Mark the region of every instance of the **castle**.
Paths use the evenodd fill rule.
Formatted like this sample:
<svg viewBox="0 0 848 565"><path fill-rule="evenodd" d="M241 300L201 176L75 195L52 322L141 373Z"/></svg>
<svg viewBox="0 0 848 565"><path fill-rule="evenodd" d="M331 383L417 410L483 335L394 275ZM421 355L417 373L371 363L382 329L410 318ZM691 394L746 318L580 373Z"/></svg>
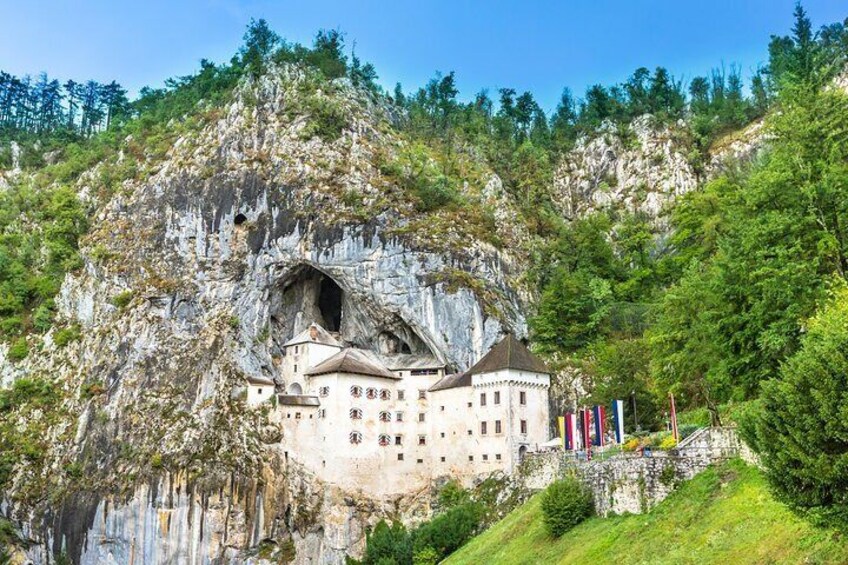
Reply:
<svg viewBox="0 0 848 565"><path fill-rule="evenodd" d="M273 380L251 379L248 389L248 403L254 406L267 401L275 402L271 417L283 425L282 447L287 461L294 461L325 481L345 488L383 494L426 488L434 478L450 476L466 482L497 470L511 473L528 451L534 451L548 439L549 425L548 391L550 382L549 369L518 340L509 334L467 371L448 375L445 364L428 355L404 353L388 355L343 346L329 331L314 323L283 345L284 354L281 369L285 392L277 392Z"/></svg>

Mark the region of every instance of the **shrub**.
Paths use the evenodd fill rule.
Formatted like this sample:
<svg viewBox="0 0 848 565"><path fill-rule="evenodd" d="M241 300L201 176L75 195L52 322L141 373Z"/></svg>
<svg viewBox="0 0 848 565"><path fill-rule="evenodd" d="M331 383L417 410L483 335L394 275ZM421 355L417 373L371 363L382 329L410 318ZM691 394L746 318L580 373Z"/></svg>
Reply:
<svg viewBox="0 0 848 565"><path fill-rule="evenodd" d="M313 94L306 99L306 108L309 113L309 122L303 133L306 138L316 136L326 142L333 142L340 138L344 130L348 125L348 120L344 110L339 104L331 99Z"/></svg>
<svg viewBox="0 0 848 565"><path fill-rule="evenodd" d="M413 565L436 565L439 561L439 556L437 551L431 547L428 546L416 551L413 556Z"/></svg>
<svg viewBox="0 0 848 565"><path fill-rule="evenodd" d="M569 478L552 483L543 493L541 505L545 527L550 535L554 537L559 537L591 515L594 509L592 495L577 478Z"/></svg>
<svg viewBox="0 0 848 565"><path fill-rule="evenodd" d="M438 556L439 561L460 547L474 535L484 515L484 508L480 503L472 502L467 502L452 508L419 527L413 534L413 549L420 555L428 548L433 549Z"/></svg>
<svg viewBox="0 0 848 565"><path fill-rule="evenodd" d="M641 439L633 437L626 441L623 445L623 450L628 451L636 451L641 445Z"/></svg>
<svg viewBox="0 0 848 565"><path fill-rule="evenodd" d="M130 290L126 290L112 297L111 301L113 305L119 309L123 309L128 306L131 301L133 297L133 292Z"/></svg>
<svg viewBox="0 0 848 565"><path fill-rule="evenodd" d="M390 527L385 520L381 520L367 537L365 553L361 563L365 565L376 565L382 563L406 564L412 562L412 547L410 535L401 522L394 522Z"/></svg>
<svg viewBox="0 0 848 565"><path fill-rule="evenodd" d="M677 446L677 442L674 438L673 435L669 435L662 440L658 445L659 449L664 450L668 450L673 448Z"/></svg>
<svg viewBox="0 0 848 565"><path fill-rule="evenodd" d="M79 340L81 337L81 333L80 326L76 324L56 331L53 336L53 342L57 347L62 348L71 342Z"/></svg>
<svg viewBox="0 0 848 565"><path fill-rule="evenodd" d="M14 341L11 345L8 352L8 358L14 362L20 361L26 358L29 353L29 348L25 338L21 337Z"/></svg>
<svg viewBox="0 0 848 565"><path fill-rule="evenodd" d="M463 488L456 480L451 480L444 485L440 491L438 497L439 504L442 509L446 510L467 502L470 500L470 495L468 491Z"/></svg>

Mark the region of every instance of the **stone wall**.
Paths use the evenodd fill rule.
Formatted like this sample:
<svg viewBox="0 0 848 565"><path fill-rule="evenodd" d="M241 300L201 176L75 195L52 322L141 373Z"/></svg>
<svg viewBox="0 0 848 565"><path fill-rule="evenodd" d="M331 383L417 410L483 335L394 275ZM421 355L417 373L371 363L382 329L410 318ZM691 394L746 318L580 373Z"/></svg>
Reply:
<svg viewBox="0 0 848 565"><path fill-rule="evenodd" d="M623 453L608 458L589 461L575 459L572 452L555 451L533 454L525 461L516 478L521 488L531 491L542 490L555 480L571 475L576 475L593 491L597 514L603 515L627 513L643 513L664 499L681 483L692 478L712 464L736 457L741 457L749 463L756 463L756 458L748 447L743 444L733 428L703 428L683 441L678 448L670 451L654 451L649 454Z"/></svg>

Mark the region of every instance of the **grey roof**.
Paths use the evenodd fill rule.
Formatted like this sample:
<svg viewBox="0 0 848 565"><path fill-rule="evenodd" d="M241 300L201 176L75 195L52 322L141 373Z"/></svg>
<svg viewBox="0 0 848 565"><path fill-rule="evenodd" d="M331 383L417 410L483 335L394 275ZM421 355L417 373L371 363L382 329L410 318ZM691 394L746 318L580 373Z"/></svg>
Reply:
<svg viewBox="0 0 848 565"><path fill-rule="evenodd" d="M457 373L445 376L432 386L429 390L431 392L462 387L471 386L471 375L466 372L464 373Z"/></svg>
<svg viewBox="0 0 848 565"><path fill-rule="evenodd" d="M320 402L318 396L294 395L279 394L277 396L279 404L289 406L302 406L315 407L320 406Z"/></svg>
<svg viewBox="0 0 848 565"><path fill-rule="evenodd" d="M486 355L467 371L468 375L487 373L505 369L511 369L546 374L552 374L541 360L530 352L527 347L513 336L509 334L489 351Z"/></svg>
<svg viewBox="0 0 848 565"><path fill-rule="evenodd" d="M271 379L266 377L256 376L251 375L247 377L249 384L260 385L265 385L274 386L275 382Z"/></svg>
<svg viewBox="0 0 848 565"><path fill-rule="evenodd" d="M331 373L345 373L380 377L392 379L401 379L394 373L393 373L380 363L374 360L361 350L349 348L343 350L308 370L305 374L309 376L313 376Z"/></svg>
<svg viewBox="0 0 848 565"><path fill-rule="evenodd" d="M341 348L344 346L337 340L325 329L316 323L312 323L310 326L285 343L282 347L287 347L304 343L316 343Z"/></svg>

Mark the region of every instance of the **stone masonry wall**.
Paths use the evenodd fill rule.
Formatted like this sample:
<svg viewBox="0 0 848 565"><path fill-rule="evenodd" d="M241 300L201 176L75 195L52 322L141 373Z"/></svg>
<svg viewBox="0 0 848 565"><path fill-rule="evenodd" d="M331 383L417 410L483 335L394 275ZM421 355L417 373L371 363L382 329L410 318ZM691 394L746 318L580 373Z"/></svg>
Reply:
<svg viewBox="0 0 848 565"><path fill-rule="evenodd" d="M597 514L603 515L627 513L643 513L664 499L681 483L692 478L712 464L736 457L741 457L749 463L756 463L756 459L748 447L741 442L733 428L704 428L683 441L678 448L667 452L655 451L645 456L633 453L625 453L601 460L585 461L575 459L572 453L557 451L533 454L527 458L517 477L521 487L530 491L542 490L555 480L571 475L577 475L593 492Z"/></svg>

